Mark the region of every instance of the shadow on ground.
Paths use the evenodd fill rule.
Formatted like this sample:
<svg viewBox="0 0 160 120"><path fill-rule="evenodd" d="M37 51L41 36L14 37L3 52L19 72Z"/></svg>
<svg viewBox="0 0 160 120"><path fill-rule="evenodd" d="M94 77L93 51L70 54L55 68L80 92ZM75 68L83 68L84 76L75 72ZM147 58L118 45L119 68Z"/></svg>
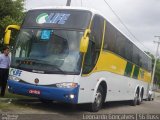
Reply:
<svg viewBox="0 0 160 120"><path fill-rule="evenodd" d="M38 110L43 111L50 113L54 112L64 114L64 113L67 114L86 113L90 113L89 110L89 104L73 105L64 103L54 102L44 103L42 102L38 99L14 99L10 101L12 102L11 103L15 105L16 106L24 107L25 109L25 107ZM109 102L104 104L102 110L105 110L120 107L130 106L130 102L126 101L122 101L124 102Z"/></svg>

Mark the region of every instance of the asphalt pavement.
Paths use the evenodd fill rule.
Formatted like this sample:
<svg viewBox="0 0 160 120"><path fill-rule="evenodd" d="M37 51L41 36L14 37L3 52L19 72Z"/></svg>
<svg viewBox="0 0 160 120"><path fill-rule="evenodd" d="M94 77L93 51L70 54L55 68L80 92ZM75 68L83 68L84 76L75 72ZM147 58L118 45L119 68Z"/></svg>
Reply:
<svg viewBox="0 0 160 120"><path fill-rule="evenodd" d="M155 96L156 96L154 101L145 101L140 105L135 106L131 106L128 101L118 102L110 102L106 103L102 109L98 112L94 113L88 112L88 111L85 105L72 106L69 104L59 103L55 102L47 104L41 102L37 99L33 98L29 99L16 99L8 98L10 99L4 98L0 98L0 111L1 115L0 118L3 120L72 120L83 119L87 120L94 119L107 119L107 120L111 119L113 120L125 118L122 120L129 119L135 119L137 120L141 118L141 119L145 119L160 120L160 115L159 117L160 111L160 93L155 92ZM151 116L154 114L156 116Z"/></svg>

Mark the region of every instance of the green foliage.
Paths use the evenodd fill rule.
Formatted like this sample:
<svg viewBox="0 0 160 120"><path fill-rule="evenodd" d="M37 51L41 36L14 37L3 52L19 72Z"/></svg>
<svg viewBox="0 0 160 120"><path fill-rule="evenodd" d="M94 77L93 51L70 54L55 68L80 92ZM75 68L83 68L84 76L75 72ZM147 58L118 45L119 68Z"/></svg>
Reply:
<svg viewBox="0 0 160 120"><path fill-rule="evenodd" d="M146 52L144 53L147 53L152 59L152 70L154 66L154 59L155 61L154 55L149 52L144 51Z"/></svg>
<svg viewBox="0 0 160 120"><path fill-rule="evenodd" d="M158 59L156 65L156 67L154 79L154 83L158 84L160 87L160 59ZM153 69L155 59L154 55L149 52L145 52L152 58L152 67Z"/></svg>
<svg viewBox="0 0 160 120"><path fill-rule="evenodd" d="M157 62L155 74L156 79L157 79L156 83L158 83L160 87L160 60L158 58Z"/></svg>
<svg viewBox="0 0 160 120"><path fill-rule="evenodd" d="M24 15L24 7L23 9L24 0L0 0L0 17L1 15L0 20L0 47L2 46L2 42L4 37L5 32L5 28L9 25L14 24L20 25L22 22ZM14 43L14 39L16 35L15 34L17 33L13 32L12 35L12 44Z"/></svg>

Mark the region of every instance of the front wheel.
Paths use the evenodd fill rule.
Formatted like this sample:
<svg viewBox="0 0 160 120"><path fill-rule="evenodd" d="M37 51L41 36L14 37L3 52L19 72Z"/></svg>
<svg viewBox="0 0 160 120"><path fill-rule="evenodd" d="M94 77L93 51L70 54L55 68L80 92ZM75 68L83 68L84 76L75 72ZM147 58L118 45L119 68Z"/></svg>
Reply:
<svg viewBox="0 0 160 120"><path fill-rule="evenodd" d="M104 101L103 98L104 94L103 93L103 89L101 85L100 85L97 90L95 97L94 102L90 104L90 111L92 112L96 112L100 110Z"/></svg>

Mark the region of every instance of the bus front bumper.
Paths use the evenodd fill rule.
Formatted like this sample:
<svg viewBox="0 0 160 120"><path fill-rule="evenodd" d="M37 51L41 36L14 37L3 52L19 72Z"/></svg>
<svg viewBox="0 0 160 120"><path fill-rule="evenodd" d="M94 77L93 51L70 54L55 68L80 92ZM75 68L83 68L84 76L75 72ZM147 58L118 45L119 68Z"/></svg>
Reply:
<svg viewBox="0 0 160 120"><path fill-rule="evenodd" d="M12 80L8 80L8 91L15 94L23 95L28 96L37 97L41 99L52 100L62 102L68 103L77 104L78 100L78 98L79 86L75 88L62 88L52 87L42 86L38 86L36 85L23 83Z"/></svg>

